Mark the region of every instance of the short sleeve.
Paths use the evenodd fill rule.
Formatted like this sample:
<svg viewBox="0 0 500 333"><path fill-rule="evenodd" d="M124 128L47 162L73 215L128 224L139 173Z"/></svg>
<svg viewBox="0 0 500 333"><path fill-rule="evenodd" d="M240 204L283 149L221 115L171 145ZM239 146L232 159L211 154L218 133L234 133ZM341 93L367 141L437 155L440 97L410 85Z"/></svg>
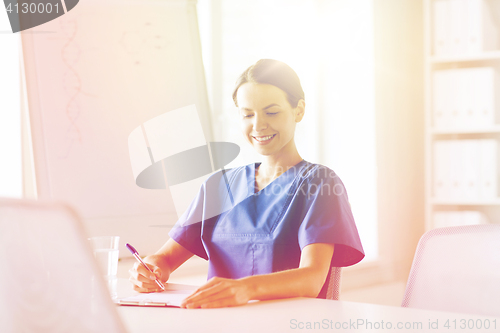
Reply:
<svg viewBox="0 0 500 333"><path fill-rule="evenodd" d="M354 220L348 199L345 187L339 178L331 169L324 167L313 169L301 184L300 192L305 196L305 213L304 218L299 228L298 235L299 244L301 249L310 244L317 243L324 243L335 244L334 252L331 265L335 267L343 267L353 265L362 260L365 256Z"/></svg>
<svg viewBox="0 0 500 333"><path fill-rule="evenodd" d="M204 200L205 184L203 184L200 189L197 195L191 203L188 208L180 218L169 233L169 236L182 246L196 255L207 260L208 260L208 257L202 242L201 235L203 223L202 224Z"/></svg>

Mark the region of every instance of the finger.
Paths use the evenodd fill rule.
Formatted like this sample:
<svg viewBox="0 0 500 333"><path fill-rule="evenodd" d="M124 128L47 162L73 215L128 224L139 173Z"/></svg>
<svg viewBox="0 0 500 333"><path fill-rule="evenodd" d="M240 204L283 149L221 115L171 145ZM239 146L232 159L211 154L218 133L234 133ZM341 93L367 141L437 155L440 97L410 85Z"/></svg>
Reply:
<svg viewBox="0 0 500 333"><path fill-rule="evenodd" d="M141 288L135 285L133 286L133 290L142 293L148 293L161 292L162 290L146 288Z"/></svg>
<svg viewBox="0 0 500 333"><path fill-rule="evenodd" d="M147 283L140 281L138 281L130 277L129 280L133 285L133 289L136 291L144 293L163 291L155 284Z"/></svg>
<svg viewBox="0 0 500 333"><path fill-rule="evenodd" d="M208 287L202 290L197 290L187 297L184 301L186 302L190 302L199 300L210 296L221 292L226 286L222 283L218 283L218 284L211 286Z"/></svg>
<svg viewBox="0 0 500 333"><path fill-rule="evenodd" d="M130 274L129 281L141 288L150 288L154 287L155 288L159 286L156 284L155 279L151 279L148 277L139 274L133 269L132 269L128 271Z"/></svg>
<svg viewBox="0 0 500 333"><path fill-rule="evenodd" d="M136 285L141 288L154 288L155 286L157 287L156 283L153 281L149 280L145 281L141 281L136 279L130 276L129 281L135 285Z"/></svg>
<svg viewBox="0 0 500 333"><path fill-rule="evenodd" d="M151 276L145 276L141 274L139 274L136 270L132 269L130 269L129 272L129 276L138 281L145 282L149 282L154 281L154 277L152 280Z"/></svg>
<svg viewBox="0 0 500 333"><path fill-rule="evenodd" d="M134 265L134 269L140 274L149 278L154 279L154 273L151 272L139 262L136 262ZM156 268L157 268L156 266L149 264L146 263L146 264L152 271Z"/></svg>
<svg viewBox="0 0 500 333"><path fill-rule="evenodd" d="M154 274L156 278L159 278L157 279L161 280L163 274L161 269L159 267L155 267L153 271Z"/></svg>
<svg viewBox="0 0 500 333"><path fill-rule="evenodd" d="M208 289L214 286L224 282L227 279L217 278L219 277L215 277L213 278L212 278L193 292L193 294L200 291Z"/></svg>
<svg viewBox="0 0 500 333"><path fill-rule="evenodd" d="M211 302L201 305L200 308L213 308L230 307L240 305L234 298L223 298L225 299L221 299Z"/></svg>
<svg viewBox="0 0 500 333"><path fill-rule="evenodd" d="M155 274L150 272L149 270L144 267L141 263L137 262L135 262L133 268L137 273L138 274L153 280L156 278ZM155 268L159 270L159 268L153 265L147 264L146 264L153 272Z"/></svg>
<svg viewBox="0 0 500 333"><path fill-rule="evenodd" d="M227 307L232 306L239 305L234 298L235 297L230 296L232 297L219 298L210 300L206 300L203 302L190 303L185 305L184 308L190 309L199 308L214 308Z"/></svg>

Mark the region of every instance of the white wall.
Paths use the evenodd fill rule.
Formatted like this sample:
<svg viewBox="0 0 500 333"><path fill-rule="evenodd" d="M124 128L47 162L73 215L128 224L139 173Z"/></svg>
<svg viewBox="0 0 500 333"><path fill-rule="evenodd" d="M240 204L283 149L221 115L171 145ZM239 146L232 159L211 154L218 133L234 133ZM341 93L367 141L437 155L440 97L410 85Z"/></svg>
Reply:
<svg viewBox="0 0 500 333"><path fill-rule="evenodd" d="M373 25L373 0L342 0L336 1L304 0L255 0L250 2L243 0L199 0L198 5L203 54L214 119L215 140L237 142L242 149L239 157L229 167L246 164L259 160L260 156L254 152L244 140L239 129L237 112L232 100L232 90L237 77L249 66L262 58L278 59L290 65L298 74L305 92L306 114L302 122L297 126L296 142L300 155L308 161L323 164L333 169L345 184L367 258L375 258L378 252L376 178Z"/></svg>

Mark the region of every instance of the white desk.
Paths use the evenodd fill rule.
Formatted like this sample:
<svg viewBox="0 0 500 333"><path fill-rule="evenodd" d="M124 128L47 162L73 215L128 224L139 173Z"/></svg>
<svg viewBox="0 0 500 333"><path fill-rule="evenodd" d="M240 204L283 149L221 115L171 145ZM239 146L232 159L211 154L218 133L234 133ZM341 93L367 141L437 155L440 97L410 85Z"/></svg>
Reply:
<svg viewBox="0 0 500 333"><path fill-rule="evenodd" d="M250 332L254 333L273 332L308 332L312 331L331 332L363 332L367 331L380 332L386 331L397 332L500 332L500 318L403 308L351 302L304 298L257 302L238 307L217 309L191 309L118 306L117 310L130 333L141 332L204 332L231 333ZM489 320L490 329L483 328ZM466 329L460 328L465 319ZM468 324L474 324L474 328L467 328ZM476 329L478 324L482 324L482 329ZM448 319L449 329L444 326ZM430 323L435 326L430 327Z"/></svg>

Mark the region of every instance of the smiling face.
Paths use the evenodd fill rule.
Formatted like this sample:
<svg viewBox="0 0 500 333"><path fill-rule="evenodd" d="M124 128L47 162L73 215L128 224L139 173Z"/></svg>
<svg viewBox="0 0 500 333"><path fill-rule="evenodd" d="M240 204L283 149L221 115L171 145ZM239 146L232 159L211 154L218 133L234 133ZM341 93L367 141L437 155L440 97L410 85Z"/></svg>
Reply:
<svg viewBox="0 0 500 333"><path fill-rule="evenodd" d="M296 151L294 140L294 135L296 123L301 121L304 114L305 104L304 100L300 100L295 108L291 106L284 91L273 85L249 82L240 86L237 92L237 103L239 110L241 128L246 140L250 143L259 154L266 156L274 156L278 158L284 154L292 153Z"/></svg>

